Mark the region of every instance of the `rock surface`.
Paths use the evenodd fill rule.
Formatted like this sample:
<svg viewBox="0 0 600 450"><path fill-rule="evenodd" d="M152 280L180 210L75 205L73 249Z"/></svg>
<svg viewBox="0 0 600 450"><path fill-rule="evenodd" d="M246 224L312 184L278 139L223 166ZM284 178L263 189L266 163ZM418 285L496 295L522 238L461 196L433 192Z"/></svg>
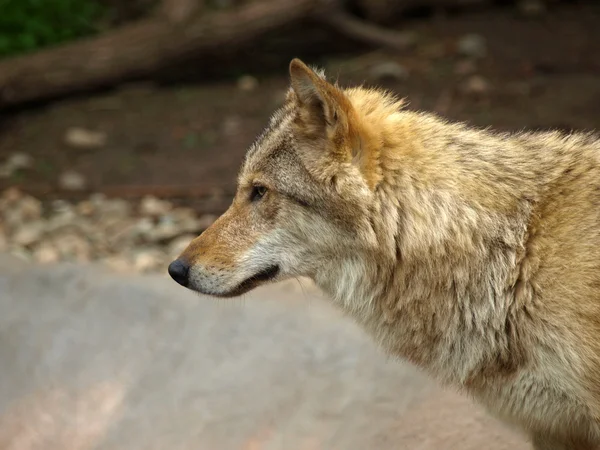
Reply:
<svg viewBox="0 0 600 450"><path fill-rule="evenodd" d="M399 449L422 450L524 450L530 448L522 437L509 431L464 397L441 390L413 368L384 356L360 330L321 300L310 285L300 289L297 283L284 283L252 292L244 301L217 301L194 295L161 276L118 276L93 265L36 266L0 255L0 360L3 366L0 381L0 447L9 450L167 450L380 450Z"/></svg>

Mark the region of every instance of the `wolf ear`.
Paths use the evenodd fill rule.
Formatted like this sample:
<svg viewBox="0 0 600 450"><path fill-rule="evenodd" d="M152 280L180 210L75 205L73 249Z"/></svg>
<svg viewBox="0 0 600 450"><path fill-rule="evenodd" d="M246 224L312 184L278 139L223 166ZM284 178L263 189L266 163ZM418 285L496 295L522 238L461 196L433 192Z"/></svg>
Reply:
<svg viewBox="0 0 600 450"><path fill-rule="evenodd" d="M317 73L298 59L293 59L289 67L292 89L297 99L299 106L305 110L311 120L316 126L320 120L322 126L335 127L340 124L340 121L344 121L348 105L348 101L342 91L325 80L324 75Z"/></svg>

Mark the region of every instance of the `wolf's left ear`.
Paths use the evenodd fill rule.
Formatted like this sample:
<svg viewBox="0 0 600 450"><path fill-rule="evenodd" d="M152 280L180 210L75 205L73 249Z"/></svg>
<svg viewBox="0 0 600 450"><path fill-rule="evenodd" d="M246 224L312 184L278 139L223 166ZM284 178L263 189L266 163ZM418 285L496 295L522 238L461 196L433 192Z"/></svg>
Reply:
<svg viewBox="0 0 600 450"><path fill-rule="evenodd" d="M300 118L309 133L316 133L326 131L330 138L336 135L347 134L349 130L349 122L352 110L352 106L342 90L326 81L323 75L318 74L298 59L293 59L290 64L290 75L292 89L296 97L301 114Z"/></svg>

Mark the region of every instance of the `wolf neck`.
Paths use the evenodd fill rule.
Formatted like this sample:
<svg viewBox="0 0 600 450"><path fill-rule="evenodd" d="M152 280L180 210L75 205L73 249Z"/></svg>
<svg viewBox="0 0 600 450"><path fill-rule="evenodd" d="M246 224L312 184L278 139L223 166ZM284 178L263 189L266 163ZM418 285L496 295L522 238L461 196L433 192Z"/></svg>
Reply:
<svg viewBox="0 0 600 450"><path fill-rule="evenodd" d="M494 363L508 370L518 363L520 353L507 333L507 324L516 308L515 288L520 276L520 263L524 256L529 224L533 206L540 193L533 179L543 176L533 167L521 167L518 162L518 149L506 156L493 152L501 147L499 138L456 125L444 124L433 118L419 117L406 113L406 117L389 120L387 128L379 130L378 141L386 143L379 153L382 180L375 192L376 215L372 220L381 248L358 255L348 255L344 264L333 267L317 281L343 308L369 330L389 352L408 359L448 382L463 385ZM481 155L472 142L478 142L487 149Z"/></svg>

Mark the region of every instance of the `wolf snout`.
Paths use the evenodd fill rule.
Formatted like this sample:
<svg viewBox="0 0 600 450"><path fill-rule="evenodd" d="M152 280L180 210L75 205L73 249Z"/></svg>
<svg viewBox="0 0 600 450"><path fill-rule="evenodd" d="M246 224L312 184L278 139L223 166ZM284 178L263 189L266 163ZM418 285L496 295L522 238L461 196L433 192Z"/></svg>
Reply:
<svg viewBox="0 0 600 450"><path fill-rule="evenodd" d="M187 263L180 259L175 259L168 267L168 272L171 277L179 284L185 287L187 287L189 279L189 271L190 267Z"/></svg>

